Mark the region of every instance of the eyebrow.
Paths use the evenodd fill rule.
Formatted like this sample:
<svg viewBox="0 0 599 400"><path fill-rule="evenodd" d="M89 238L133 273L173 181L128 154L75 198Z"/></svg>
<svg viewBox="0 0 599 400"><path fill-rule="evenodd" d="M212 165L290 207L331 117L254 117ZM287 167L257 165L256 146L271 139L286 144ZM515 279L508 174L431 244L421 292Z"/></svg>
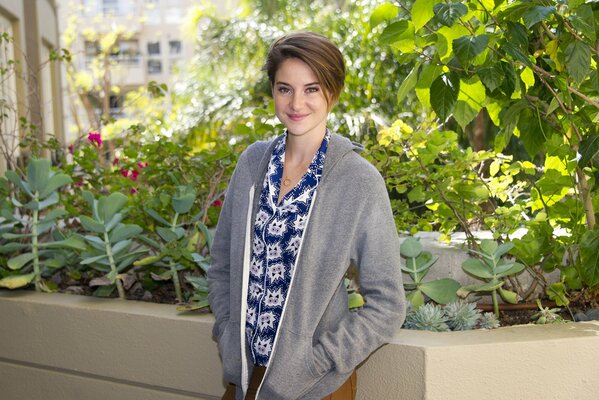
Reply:
<svg viewBox="0 0 599 400"><path fill-rule="evenodd" d="M277 84L279 84L289 86L291 87L292 85L288 83L280 81L278 81L274 83ZM320 85L320 83L318 82L313 82L311 83L305 84L304 87L315 85Z"/></svg>

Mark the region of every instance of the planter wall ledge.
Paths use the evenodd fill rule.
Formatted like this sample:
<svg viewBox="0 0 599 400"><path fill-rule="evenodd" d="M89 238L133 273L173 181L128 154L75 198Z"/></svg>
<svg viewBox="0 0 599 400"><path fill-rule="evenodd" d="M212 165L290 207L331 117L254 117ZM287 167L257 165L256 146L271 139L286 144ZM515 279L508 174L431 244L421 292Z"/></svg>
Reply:
<svg viewBox="0 0 599 400"><path fill-rule="evenodd" d="M1 291L0 296L0 398L4 400L163 400L219 399L224 390L216 345L211 337L212 315L178 314L173 306L130 301L110 300L69 295ZM538 400L559 399L596 400L599 392L599 323L586 322L544 326L525 325L488 331L437 333L400 330L391 344L378 349L358 370L360 400L425 400L514 399Z"/></svg>

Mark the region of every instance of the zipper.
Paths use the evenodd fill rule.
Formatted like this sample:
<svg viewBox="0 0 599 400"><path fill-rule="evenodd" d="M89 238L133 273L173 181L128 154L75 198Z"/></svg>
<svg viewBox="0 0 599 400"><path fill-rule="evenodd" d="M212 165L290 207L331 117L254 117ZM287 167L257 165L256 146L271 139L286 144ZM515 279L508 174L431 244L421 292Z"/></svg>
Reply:
<svg viewBox="0 0 599 400"><path fill-rule="evenodd" d="M242 369L242 386L244 397L249 385L248 366L248 362L246 350L246 338L245 332L247 305L247 300L249 277L249 272L251 240L251 233L253 224L251 223L255 185L252 185L249 191L249 200L246 221L246 232L243 264L241 308L240 325L240 338Z"/></svg>
<svg viewBox="0 0 599 400"><path fill-rule="evenodd" d="M307 231L310 220L311 213L317 196L317 190L315 190L313 194L305 225L300 244L293 268L293 272L291 278L290 284L287 293L285 304L282 312L280 321L276 332L272 350L269 359L269 365L267 365L266 370L261 383L257 390L255 399L258 400L259 398L260 392L263 383L266 379L270 370L269 368L270 362L273 358L275 354L279 337L280 337L279 332L284 321L284 316L286 312L290 295L295 279L294 280L297 270L297 264L298 264L305 239L304 235Z"/></svg>

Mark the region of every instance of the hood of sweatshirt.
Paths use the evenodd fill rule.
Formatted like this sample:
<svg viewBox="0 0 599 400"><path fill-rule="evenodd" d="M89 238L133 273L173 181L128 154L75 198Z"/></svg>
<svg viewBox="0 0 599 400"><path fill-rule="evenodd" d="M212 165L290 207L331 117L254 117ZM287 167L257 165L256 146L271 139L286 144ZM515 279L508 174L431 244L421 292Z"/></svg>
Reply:
<svg viewBox="0 0 599 400"><path fill-rule="evenodd" d="M351 142L348 138L332 133L325 158L322 179L326 179L327 174L334 169L338 162L348 154L353 152L360 153L364 150L363 146L359 144ZM268 142L257 142L253 146L259 146L261 151L254 151L248 152L248 164L255 167L251 172L253 181L256 187L261 187L270 159L273 149L279 141L284 139L285 135L283 134L273 140Z"/></svg>

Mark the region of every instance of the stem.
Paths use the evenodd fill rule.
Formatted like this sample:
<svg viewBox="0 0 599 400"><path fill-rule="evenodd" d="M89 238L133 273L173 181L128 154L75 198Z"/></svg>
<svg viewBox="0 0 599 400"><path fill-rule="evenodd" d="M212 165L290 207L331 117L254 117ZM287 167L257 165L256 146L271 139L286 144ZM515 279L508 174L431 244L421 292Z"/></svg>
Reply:
<svg viewBox="0 0 599 400"><path fill-rule="evenodd" d="M495 288L492 292L493 309L494 309L495 316L499 319L499 308L497 296L497 291Z"/></svg>
<svg viewBox="0 0 599 400"><path fill-rule="evenodd" d="M586 217L586 223L589 230L593 229L596 223L593 205L588 183L587 179L584 173L579 166L576 169L576 173L578 177L578 181L577 186L579 187L579 191L583 205Z"/></svg>
<svg viewBox="0 0 599 400"><path fill-rule="evenodd" d="M33 210L32 225L32 243L33 263L35 278L35 287L36 291L41 292L41 278L39 261L38 244L38 230L39 210ZM38 201L39 195L37 191L34 196L34 200Z"/></svg>
<svg viewBox="0 0 599 400"><path fill-rule="evenodd" d="M118 292L120 299L125 299L125 292L121 281L118 277L118 272L115 263L109 238L107 233L105 230L104 234L104 238L106 253L108 256L111 270L115 275L115 282Z"/></svg>
<svg viewBox="0 0 599 400"><path fill-rule="evenodd" d="M172 273L172 277L175 288L177 300L179 303L183 303L182 293L181 288L180 282L177 269L176 268L176 264L171 260L169 263L170 269Z"/></svg>

